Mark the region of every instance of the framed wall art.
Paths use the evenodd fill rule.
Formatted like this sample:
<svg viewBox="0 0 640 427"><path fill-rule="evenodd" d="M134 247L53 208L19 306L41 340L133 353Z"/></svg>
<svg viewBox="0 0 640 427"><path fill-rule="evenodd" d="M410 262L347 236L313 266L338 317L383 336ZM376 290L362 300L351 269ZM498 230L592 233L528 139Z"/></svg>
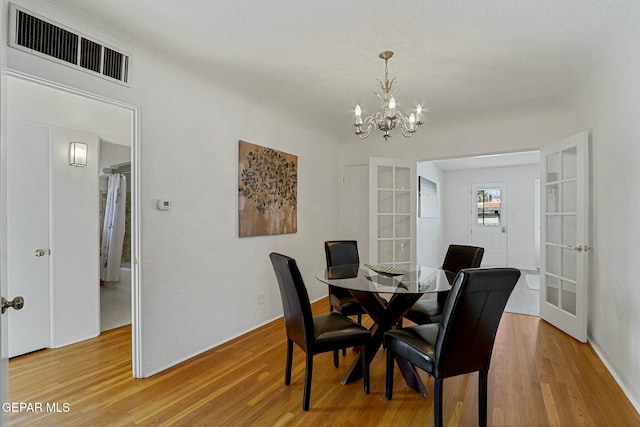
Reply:
<svg viewBox="0 0 640 427"><path fill-rule="evenodd" d="M297 233L297 190L298 160L297 156L270 148L239 140L239 178L238 182L239 206L239 237Z"/></svg>

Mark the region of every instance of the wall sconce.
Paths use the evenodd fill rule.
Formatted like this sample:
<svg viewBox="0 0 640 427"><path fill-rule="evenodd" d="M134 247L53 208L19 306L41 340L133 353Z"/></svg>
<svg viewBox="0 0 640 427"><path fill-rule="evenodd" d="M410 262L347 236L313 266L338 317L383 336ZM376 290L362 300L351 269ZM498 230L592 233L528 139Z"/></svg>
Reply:
<svg viewBox="0 0 640 427"><path fill-rule="evenodd" d="M70 142L70 149L69 164L78 167L83 167L87 165L87 144L79 142Z"/></svg>

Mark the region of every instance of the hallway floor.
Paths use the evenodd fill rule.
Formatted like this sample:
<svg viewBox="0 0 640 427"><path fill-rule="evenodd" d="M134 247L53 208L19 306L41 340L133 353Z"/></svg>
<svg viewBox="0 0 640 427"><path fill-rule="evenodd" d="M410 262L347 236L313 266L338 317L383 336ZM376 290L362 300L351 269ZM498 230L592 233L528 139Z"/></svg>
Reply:
<svg viewBox="0 0 640 427"><path fill-rule="evenodd" d="M539 288L538 290L532 289L527 285L526 278L527 275L538 274L538 271L526 270L521 270L521 276L516 285L509 299L505 308L506 312L536 316L540 315L539 307L540 293Z"/></svg>
<svg viewBox="0 0 640 427"><path fill-rule="evenodd" d="M130 293L114 287L106 286L100 286L100 314L101 318L100 329L102 332L122 326L131 324L131 298Z"/></svg>

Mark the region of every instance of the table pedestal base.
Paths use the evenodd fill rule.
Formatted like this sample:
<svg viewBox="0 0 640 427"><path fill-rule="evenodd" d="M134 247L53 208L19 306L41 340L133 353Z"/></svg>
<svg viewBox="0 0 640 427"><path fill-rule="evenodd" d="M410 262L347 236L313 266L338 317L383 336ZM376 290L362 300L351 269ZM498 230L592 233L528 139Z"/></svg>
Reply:
<svg viewBox="0 0 640 427"><path fill-rule="evenodd" d="M401 320L404 315L422 295L397 293L392 296L386 306L377 298L376 294L369 292L350 290L354 298L367 312L374 322L370 330L372 335L370 343L367 347L366 352L367 359L365 363L370 364L376 354L383 344L383 335ZM423 396L427 396L427 391L414 366L402 358L396 357L396 362L408 386L415 390ZM342 382L344 384L358 380L362 378L361 352L353 363Z"/></svg>

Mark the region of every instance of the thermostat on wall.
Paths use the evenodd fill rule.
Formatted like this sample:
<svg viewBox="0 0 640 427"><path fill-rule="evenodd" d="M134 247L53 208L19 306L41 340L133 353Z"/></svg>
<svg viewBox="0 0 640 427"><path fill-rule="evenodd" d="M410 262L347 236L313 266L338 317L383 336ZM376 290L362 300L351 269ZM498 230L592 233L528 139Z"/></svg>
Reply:
<svg viewBox="0 0 640 427"><path fill-rule="evenodd" d="M158 199L157 204L158 209L163 210L169 210L173 208L173 201L169 200L159 200Z"/></svg>

